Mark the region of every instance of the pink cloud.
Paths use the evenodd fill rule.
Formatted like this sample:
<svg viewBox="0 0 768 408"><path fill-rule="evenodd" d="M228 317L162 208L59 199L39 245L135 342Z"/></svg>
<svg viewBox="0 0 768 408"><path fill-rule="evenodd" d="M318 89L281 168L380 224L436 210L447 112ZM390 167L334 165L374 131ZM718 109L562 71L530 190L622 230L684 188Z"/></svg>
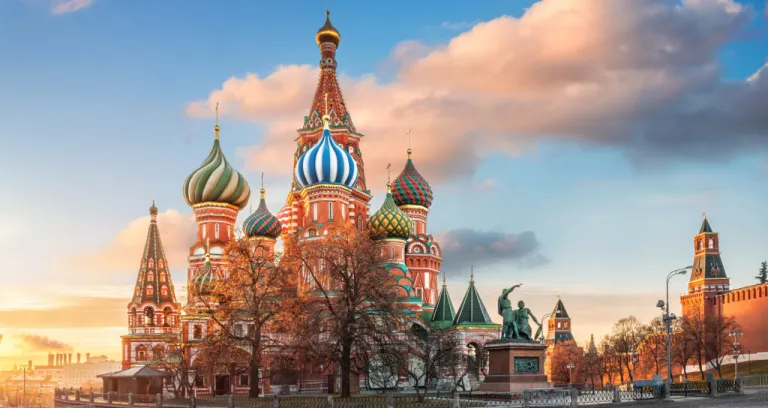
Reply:
<svg viewBox="0 0 768 408"><path fill-rule="evenodd" d="M145 216L134 220L116 234L114 238L106 245L99 249L75 254L63 260L62 266L69 268L103 273L109 271L127 271L138 270L147 236L150 217ZM176 210L170 209L158 214L158 226L167 259L171 268L183 268L186 264L186 257L196 235L196 226L193 214L181 214Z"/></svg>
<svg viewBox="0 0 768 408"><path fill-rule="evenodd" d="M51 12L54 14L63 14L75 12L85 8L87 8L94 4L96 0L54 0L51 5Z"/></svg>
<svg viewBox="0 0 768 408"><path fill-rule="evenodd" d="M362 147L370 186L383 185L387 173L383 170L390 161L398 169L397 157L405 162L406 130L413 127L412 144L417 168L433 183L472 173L483 156L490 153L519 155L544 138L583 143L597 143L623 149L638 159L671 156L695 159L696 148L711 151L713 144L721 145L723 154L765 143L768 124L756 107L768 104L768 81L764 75L752 81L726 84L719 76L717 53L752 18L752 11L731 0L712 1L686 0L679 4L663 0L543 0L533 5L520 19L506 16L480 23L441 46L431 47L410 40L395 47L385 65L397 67L394 81L384 84L371 74L353 78L342 75L340 79L346 102L357 128L366 135ZM231 78L204 100L192 102L186 107L189 117L211 117L211 106L221 101L224 114L266 124L267 134L258 145L245 149L248 168L290 175L295 133L308 113L319 71L312 66L283 65L265 77L249 74L242 78ZM342 42L338 57L341 70L347 57ZM692 137L698 142L691 148Z"/></svg>

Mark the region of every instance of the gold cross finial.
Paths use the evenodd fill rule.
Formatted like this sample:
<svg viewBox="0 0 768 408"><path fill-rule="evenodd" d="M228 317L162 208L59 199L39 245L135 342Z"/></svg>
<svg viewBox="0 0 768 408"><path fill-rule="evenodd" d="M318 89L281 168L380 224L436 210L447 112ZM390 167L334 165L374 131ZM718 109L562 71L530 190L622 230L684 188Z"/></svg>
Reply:
<svg viewBox="0 0 768 408"><path fill-rule="evenodd" d="M707 213L705 212L703 212L702 215L706 220L707 217Z"/></svg>
<svg viewBox="0 0 768 408"><path fill-rule="evenodd" d="M409 128L408 133L407 131L408 143L408 148L407 152L409 160L411 157L412 152L411 145L411 134L412 128Z"/></svg>
<svg viewBox="0 0 768 408"><path fill-rule="evenodd" d="M329 115L328 97L328 93L326 92L324 93L325 105L325 114L328 115Z"/></svg>
<svg viewBox="0 0 768 408"><path fill-rule="evenodd" d="M260 192L261 196L261 199L264 199L265 195L264 182L264 174L262 171L261 176L261 188Z"/></svg>
<svg viewBox="0 0 768 408"><path fill-rule="evenodd" d="M215 133L215 140L219 140L219 133L220 129L219 124L219 102L217 102L215 108L215 114L216 120L214 129Z"/></svg>

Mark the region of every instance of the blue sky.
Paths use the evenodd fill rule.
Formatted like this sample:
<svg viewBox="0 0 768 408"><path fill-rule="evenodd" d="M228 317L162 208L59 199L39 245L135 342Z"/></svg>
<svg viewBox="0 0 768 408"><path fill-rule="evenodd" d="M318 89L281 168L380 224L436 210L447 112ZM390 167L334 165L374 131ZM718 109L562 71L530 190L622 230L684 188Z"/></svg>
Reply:
<svg viewBox="0 0 768 408"><path fill-rule="evenodd" d="M265 78L282 65L315 65L319 57L313 34L323 22L325 1L265 2L248 1L208 2L95 0L80 10L62 14L52 13L53 2L42 0L7 0L0 3L0 48L4 56L0 69L0 117L4 144L0 164L4 176L0 239L8 273L4 275L7 299L0 309L32 307L45 308L49 294L113 297L131 291L140 254L123 266L80 266L61 260L95 253L113 244L116 235L145 214L153 198L163 210L176 209L182 217L191 213L181 194L182 181L204 159L212 143L212 120L190 116L189 104L205 101L229 79L253 73ZM748 144L741 137L737 151L726 155L722 147L731 135L724 131L711 146L693 134L686 135L690 153L667 158L664 151L580 138L565 140L535 129L524 132L519 153L498 152L493 146L480 146L476 165L461 173L439 173L439 164L419 167L435 188L435 201L430 214L430 231L437 233L464 228L506 234L533 231L548 262L535 268L521 267L522 259L503 259L492 264L470 259L451 268L467 270L470 262L477 262L477 282L490 305L497 289L495 282L525 282L530 291L521 293L539 315L547 311L559 293L568 306L580 339L609 331L609 323L631 312L646 319L655 313L653 305L662 292L665 272L691 263L692 239L706 210L713 227L721 233L723 259L734 286L750 285L761 260L768 258L768 217L764 216L768 162L765 143ZM343 36L338 56L341 73L356 79L375 74L381 88L405 75L387 63L395 49L404 41L416 41L430 49L439 49L477 24L505 16L520 17L534 1L424 2L373 2L331 1L332 20ZM720 83L742 83L766 63L768 44L765 1L742 1L738 3L752 8L748 21L712 49ZM266 173L270 209L278 211L288 189L288 177L266 165L246 165L247 148L263 146L275 124L226 114L222 118L222 143L229 160L247 176L256 191L260 170ZM642 310L613 307L614 296L630 292ZM449 277L454 301L460 301L467 278L454 273ZM65 329L9 327L5 330L47 332L75 342ZM299 128L303 115L291 115L286 127ZM391 153L393 168L402 167L403 154ZM177 290L183 283L185 272L180 266L175 272ZM672 288L674 295L686 290L682 278ZM139 223L137 245L141 247L146 228ZM364 109L346 99L352 116ZM118 339L109 338L91 347L107 347ZM391 123L394 134L410 123ZM768 140L765 127L753 139ZM601 320L591 315L605 312L611 315Z"/></svg>

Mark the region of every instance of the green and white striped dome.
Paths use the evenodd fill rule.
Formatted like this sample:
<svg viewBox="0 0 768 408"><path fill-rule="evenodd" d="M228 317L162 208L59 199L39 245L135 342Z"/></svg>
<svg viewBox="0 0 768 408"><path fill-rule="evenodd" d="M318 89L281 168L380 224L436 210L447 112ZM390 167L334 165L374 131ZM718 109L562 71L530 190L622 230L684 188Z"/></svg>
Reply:
<svg viewBox="0 0 768 408"><path fill-rule="evenodd" d="M184 183L183 192L186 202L191 206L203 203L229 204L242 209L247 205L250 197L250 188L245 178L229 164L221 149L218 135L219 129L218 124L215 128L216 136L212 150L199 168L190 174Z"/></svg>

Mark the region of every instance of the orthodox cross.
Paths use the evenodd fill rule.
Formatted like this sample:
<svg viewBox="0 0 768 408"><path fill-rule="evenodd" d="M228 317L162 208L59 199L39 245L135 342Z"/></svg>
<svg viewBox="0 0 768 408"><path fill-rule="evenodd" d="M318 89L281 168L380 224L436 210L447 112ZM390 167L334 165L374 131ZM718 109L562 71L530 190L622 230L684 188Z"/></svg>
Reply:
<svg viewBox="0 0 768 408"><path fill-rule="evenodd" d="M261 175L261 188L263 191L264 187L264 172L262 172Z"/></svg>
<svg viewBox="0 0 768 408"><path fill-rule="evenodd" d="M471 265L471 271L470 280L470 284L474 284L474 265Z"/></svg>
<svg viewBox="0 0 768 408"><path fill-rule="evenodd" d="M707 216L706 212L703 212L702 215L706 220Z"/></svg>
<svg viewBox="0 0 768 408"><path fill-rule="evenodd" d="M388 178L387 186L388 185L390 184L390 171L391 163L388 163L387 168L386 166Z"/></svg>
<svg viewBox="0 0 768 408"><path fill-rule="evenodd" d="M218 127L219 123L219 102L217 102L216 105L215 110L216 120L216 124Z"/></svg>
<svg viewBox="0 0 768 408"><path fill-rule="evenodd" d="M408 148L410 151L411 147L411 134L412 128L409 128L409 129L407 133L408 141Z"/></svg>
<svg viewBox="0 0 768 408"><path fill-rule="evenodd" d="M325 103L325 114L328 115L329 115L328 98L328 93L326 92L324 93Z"/></svg>

